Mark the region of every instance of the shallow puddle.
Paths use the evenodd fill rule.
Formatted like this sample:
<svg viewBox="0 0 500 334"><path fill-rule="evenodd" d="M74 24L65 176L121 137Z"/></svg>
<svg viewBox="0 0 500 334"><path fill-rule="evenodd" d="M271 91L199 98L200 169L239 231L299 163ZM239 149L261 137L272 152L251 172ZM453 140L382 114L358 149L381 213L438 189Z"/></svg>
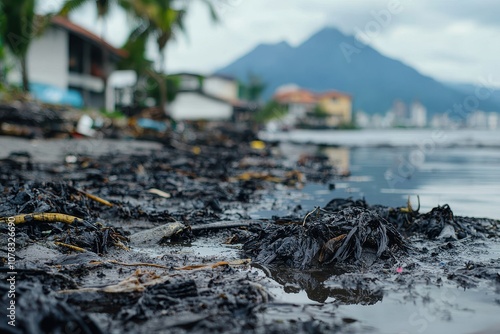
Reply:
<svg viewBox="0 0 500 334"><path fill-rule="evenodd" d="M367 326L371 326L381 333L472 333L491 328L495 326L500 330L500 319L498 315L500 311L499 294L493 294L482 289L471 289L465 290L458 288L454 282L447 282L441 287L420 285L412 291L406 291L396 292L392 291L384 292L383 300L373 305L340 305L337 311L339 316L355 318Z"/></svg>

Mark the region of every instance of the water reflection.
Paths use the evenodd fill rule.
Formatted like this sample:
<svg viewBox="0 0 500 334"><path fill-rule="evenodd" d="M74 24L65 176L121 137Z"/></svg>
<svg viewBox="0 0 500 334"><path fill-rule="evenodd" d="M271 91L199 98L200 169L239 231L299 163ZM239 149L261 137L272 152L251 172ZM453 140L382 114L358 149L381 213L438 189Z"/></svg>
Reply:
<svg viewBox="0 0 500 334"><path fill-rule="evenodd" d="M303 290L307 295L308 299L316 302L323 303L332 297L337 303L348 305L352 304L371 305L383 300L383 290L379 287L372 283L370 276L364 275L348 274L345 270L338 267L326 268L319 270L299 270L281 266L272 266L264 267L254 262L253 266L257 267L265 272L283 287L284 292L288 294L286 300L293 301L292 294L298 294Z"/></svg>
<svg viewBox="0 0 500 334"><path fill-rule="evenodd" d="M332 165L344 174L350 174L350 176L334 181L334 185L324 186L322 191L316 187L305 188L304 191L314 189L314 196L318 202L326 202L334 197L366 198L369 204L380 204L388 206L400 206L405 204L409 195L415 201L418 194L421 202L421 212L426 212L439 205L449 204L456 215L482 217L500 219L500 207L497 200L500 196L500 150L491 148L436 148L433 152L417 159L411 157L412 151L406 148L374 147L342 148L336 147L323 147L311 145L297 145L286 143L281 146L287 153L297 155L313 151L320 152L327 157Z"/></svg>
<svg viewBox="0 0 500 334"><path fill-rule="evenodd" d="M328 159L331 165L336 168L341 175L350 175L350 151L348 148L332 147L323 147L319 149L320 153L324 154Z"/></svg>

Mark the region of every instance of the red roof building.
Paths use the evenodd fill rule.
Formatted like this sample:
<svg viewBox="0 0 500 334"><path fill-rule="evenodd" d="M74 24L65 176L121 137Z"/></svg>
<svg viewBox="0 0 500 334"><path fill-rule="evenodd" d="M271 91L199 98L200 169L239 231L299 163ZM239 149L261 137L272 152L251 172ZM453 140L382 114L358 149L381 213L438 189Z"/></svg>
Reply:
<svg viewBox="0 0 500 334"><path fill-rule="evenodd" d="M116 69L116 65L119 60L127 56L127 52L114 47L93 33L63 17L58 16L51 19L51 23L43 32L41 36L36 38L31 42L27 59L28 71L30 83L56 89L63 92L69 90L77 94L79 93L83 99L83 106L104 109L106 100L105 87L106 78ZM20 81L14 73L14 82Z"/></svg>
<svg viewBox="0 0 500 334"><path fill-rule="evenodd" d="M287 126L296 126L301 123L310 125L316 127L337 127L344 124L348 124L352 122L352 96L348 94L334 90L322 92L315 92L295 86L289 86L278 89L274 95L273 99L288 108L288 113L285 117L284 121Z"/></svg>

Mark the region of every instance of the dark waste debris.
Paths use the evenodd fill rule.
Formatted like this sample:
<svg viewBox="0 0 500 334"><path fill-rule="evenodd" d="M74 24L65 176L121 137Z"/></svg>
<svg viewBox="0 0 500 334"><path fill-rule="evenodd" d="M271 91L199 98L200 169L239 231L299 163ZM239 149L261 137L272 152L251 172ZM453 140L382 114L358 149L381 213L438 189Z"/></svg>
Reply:
<svg viewBox="0 0 500 334"><path fill-rule="evenodd" d="M259 262L267 265L276 262L282 263L290 267L303 269L318 266L327 266L336 263L352 263L373 262L373 257L387 259L393 257L406 249L407 245L397 230L384 219L375 212L358 207L350 207L334 213L322 210L317 210L302 221L292 222L285 225L270 224L259 233L249 239L243 246L244 250Z"/></svg>
<svg viewBox="0 0 500 334"><path fill-rule="evenodd" d="M342 177L323 155L310 153L293 160L276 153L276 144L259 142L253 132L222 128L171 136L161 145L150 149L109 149L99 153L63 151L59 162L40 162L27 151L18 150L0 160L0 233L8 233L8 221L16 221L16 305L19 316L16 329L0 324L1 333L283 333L370 332L357 317L340 315L336 309L342 305L373 305L383 301L387 293L398 292L407 303L426 298L420 286L448 286L499 292L500 259L480 257L488 252L488 245L499 238L499 221L456 216L448 205L438 206L426 213L409 205L393 208L370 204L362 199L334 199L323 207L307 208L295 205L287 207L286 198L275 206L289 213L267 219L252 219L249 213L256 207L268 205L277 190L299 189L309 182L329 183ZM0 240L0 270L2 277L9 272L7 237ZM309 299L319 304L305 304L283 301L277 290L290 295L304 291ZM9 286L4 279L0 284L1 302L6 303Z"/></svg>

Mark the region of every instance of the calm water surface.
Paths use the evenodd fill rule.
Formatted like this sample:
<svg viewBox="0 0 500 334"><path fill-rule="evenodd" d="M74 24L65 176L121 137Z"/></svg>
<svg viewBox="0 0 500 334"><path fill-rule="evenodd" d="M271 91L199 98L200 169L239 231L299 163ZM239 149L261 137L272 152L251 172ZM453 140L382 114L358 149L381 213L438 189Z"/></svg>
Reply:
<svg viewBox="0 0 500 334"><path fill-rule="evenodd" d="M333 181L335 189L330 191L327 186L315 184L307 185L302 192L309 195L294 201L307 208L325 204L334 197L365 198L369 204L380 204L390 206L401 206L406 204L409 195L414 209L418 206L417 194L420 198L421 212L425 212L438 205L448 204L457 215L500 219L500 131L460 131L454 131L440 134L442 140L432 139L437 134L433 130L397 130L388 132L374 131L344 131L338 135L334 132L312 132L302 131L284 134L286 142L281 144L281 149L284 154L293 158L308 153L320 151L328 156L332 164L341 170L350 172L350 177ZM290 140L296 142L310 142L342 145L334 147L320 147L315 144L306 144L290 143Z"/></svg>

